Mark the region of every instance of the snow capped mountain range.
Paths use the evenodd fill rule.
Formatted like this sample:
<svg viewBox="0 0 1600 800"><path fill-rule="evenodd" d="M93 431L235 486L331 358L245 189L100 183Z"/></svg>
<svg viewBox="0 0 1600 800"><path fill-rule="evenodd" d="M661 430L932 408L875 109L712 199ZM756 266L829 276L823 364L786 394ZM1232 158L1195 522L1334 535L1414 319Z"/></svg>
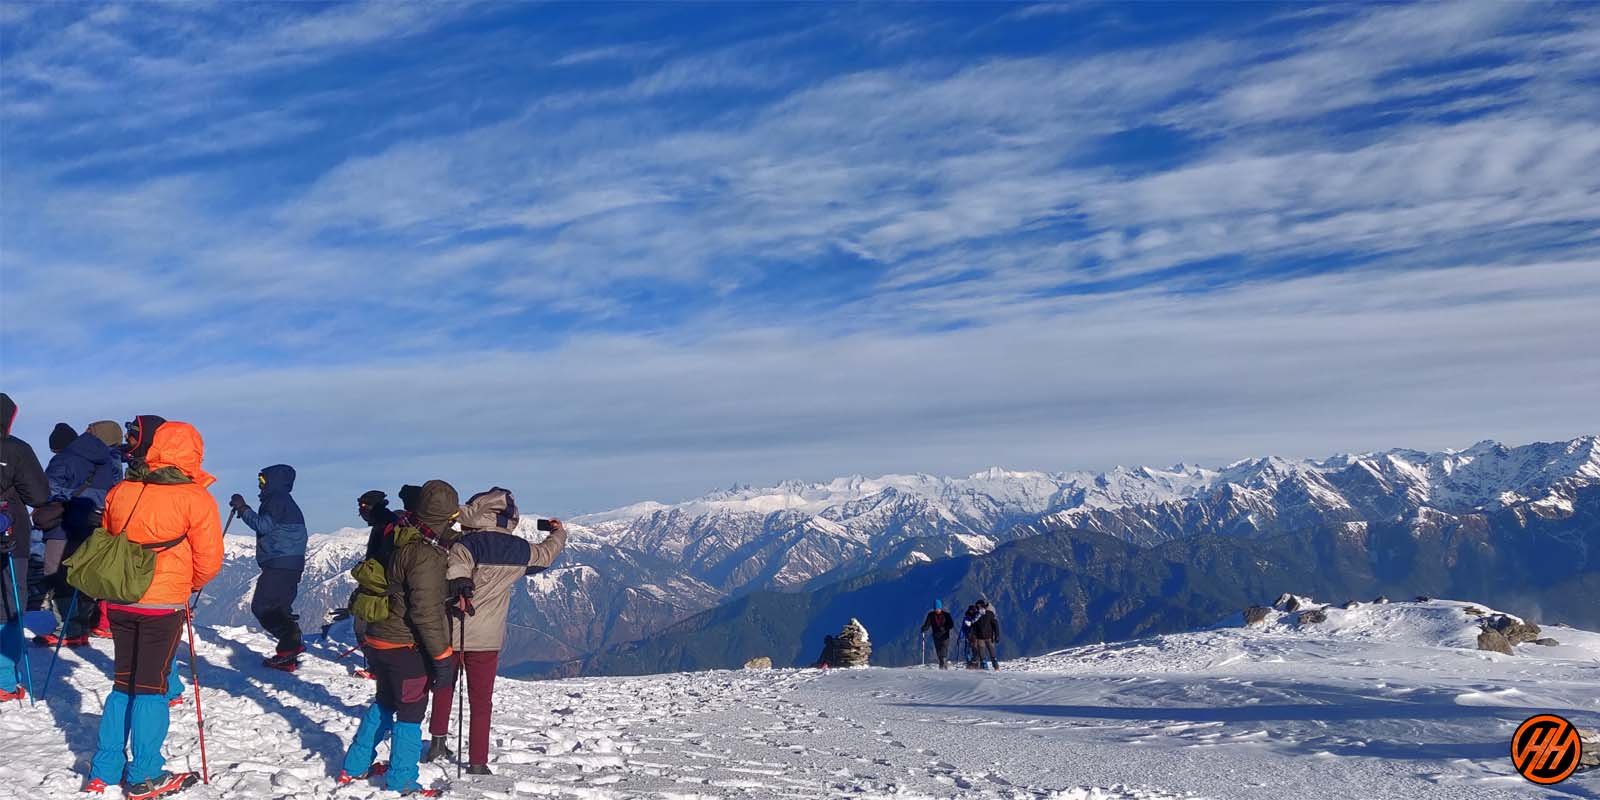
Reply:
<svg viewBox="0 0 1600 800"><path fill-rule="evenodd" d="M1437 454L1403 449L1315 460L1251 459L1214 469L1182 464L1166 468L1119 468L1106 472L1017 472L994 468L957 479L922 474L844 477L825 482L786 481L772 487L736 486L678 504L642 503L574 519L568 550L549 571L529 579L513 605L509 662L560 662L645 637L734 596L757 590L794 591L883 569L989 551L1005 542L1062 529L1089 530L1145 546L1198 535L1253 537L1340 524L1456 525L1466 516L1503 512L1552 520L1571 515L1577 490L1600 485L1600 437L1586 436L1567 441L1510 447L1491 441ZM365 531L350 529L314 539L300 609L308 623L345 600L351 585L346 571L359 556ZM230 546L230 566L216 592L229 612L218 624L248 623L248 583L255 576L245 540ZM538 539L530 514L519 533Z"/></svg>

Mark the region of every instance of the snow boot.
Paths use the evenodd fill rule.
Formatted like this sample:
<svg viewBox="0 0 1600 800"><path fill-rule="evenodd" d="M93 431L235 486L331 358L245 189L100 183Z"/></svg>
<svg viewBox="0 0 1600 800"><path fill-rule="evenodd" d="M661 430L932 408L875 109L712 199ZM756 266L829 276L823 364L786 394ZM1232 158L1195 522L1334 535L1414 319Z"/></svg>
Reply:
<svg viewBox="0 0 1600 800"><path fill-rule="evenodd" d="M85 635L64 638L52 633L34 637L33 641L36 646L53 648L59 646L63 646L71 648L89 645L89 637Z"/></svg>
<svg viewBox="0 0 1600 800"><path fill-rule="evenodd" d="M493 774L489 767L485 764L469 764L465 770L466 774L477 775L489 775Z"/></svg>
<svg viewBox="0 0 1600 800"><path fill-rule="evenodd" d="M152 779L127 788L126 795L127 800L150 800L175 794L199 783L199 776L194 772L173 773L165 772Z"/></svg>
<svg viewBox="0 0 1600 800"><path fill-rule="evenodd" d="M448 761L456 755L449 749L447 744L448 736L433 736L426 752L421 759L422 763L430 763L440 758Z"/></svg>
<svg viewBox="0 0 1600 800"><path fill-rule="evenodd" d="M387 772L388 765L384 762L376 762L371 765L366 773L362 775L352 776L348 772L341 770L337 780L340 785L347 785L359 780L365 780L381 776Z"/></svg>
<svg viewBox="0 0 1600 800"><path fill-rule="evenodd" d="M95 777L83 786L81 793L104 794L108 786L105 781Z"/></svg>
<svg viewBox="0 0 1600 800"><path fill-rule="evenodd" d="M288 650L280 650L274 655L263 660L263 664L268 667L288 672L295 672L300 664L299 657L306 649L302 646Z"/></svg>
<svg viewBox="0 0 1600 800"><path fill-rule="evenodd" d="M25 688L19 684L13 691L0 691L0 702L6 702L14 700L20 701L26 698L27 694Z"/></svg>
<svg viewBox="0 0 1600 800"><path fill-rule="evenodd" d="M352 674L356 677L368 680L376 680L376 675L369 670L364 668L356 668Z"/></svg>

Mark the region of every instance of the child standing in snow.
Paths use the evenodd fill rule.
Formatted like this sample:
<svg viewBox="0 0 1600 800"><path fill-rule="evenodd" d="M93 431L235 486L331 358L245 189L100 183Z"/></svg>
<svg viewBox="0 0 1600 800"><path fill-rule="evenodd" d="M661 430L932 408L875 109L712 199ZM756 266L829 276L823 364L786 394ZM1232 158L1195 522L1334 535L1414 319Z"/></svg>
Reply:
<svg viewBox="0 0 1600 800"><path fill-rule="evenodd" d="M467 686L470 713L470 740L467 772L476 775L491 774L487 765L492 708L492 695L499 653L504 641L511 594L524 577L547 568L564 548L568 534L560 520L549 520L550 535L536 545L513 534L520 518L512 493L498 487L471 497L462 509L461 523L464 533L449 550L447 575L451 595L450 614L458 620L454 633ZM434 749L443 750L454 684L453 680L436 686L430 728Z"/></svg>

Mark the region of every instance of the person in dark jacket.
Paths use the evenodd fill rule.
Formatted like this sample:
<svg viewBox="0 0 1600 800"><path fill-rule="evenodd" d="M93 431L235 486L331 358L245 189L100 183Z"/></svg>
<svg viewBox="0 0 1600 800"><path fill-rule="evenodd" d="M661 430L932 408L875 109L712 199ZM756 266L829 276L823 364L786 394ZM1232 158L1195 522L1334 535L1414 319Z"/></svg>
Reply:
<svg viewBox="0 0 1600 800"><path fill-rule="evenodd" d="M930 633L940 669L948 669L948 658L951 632L956 628L954 621L950 614L943 609L941 599L935 599L933 603L933 609L928 612L921 628L922 633Z"/></svg>
<svg viewBox="0 0 1600 800"><path fill-rule="evenodd" d="M983 664L986 656L993 669L998 670L999 665L996 653L996 646L1000 637L1000 633L997 616L986 600L980 599L976 605L979 613L972 625L971 636L978 663Z"/></svg>
<svg viewBox="0 0 1600 800"><path fill-rule="evenodd" d="M979 616L979 611L976 604L971 604L965 611L959 630L959 638L962 645L964 661L969 669L978 667L975 651L972 644L971 629L973 624Z"/></svg>
<svg viewBox="0 0 1600 800"><path fill-rule="evenodd" d="M63 560L73 555L99 525L108 493L122 479L123 471L120 459L95 433L85 432L60 448L45 470L50 494L50 519L58 523L44 531L44 569L46 585L52 593L62 625L60 632L36 637L35 642L45 646L65 645L71 647L88 645L88 631L94 626L98 613L97 601L79 593L67 583ZM44 527L44 513L35 514L35 526Z"/></svg>
<svg viewBox="0 0 1600 800"><path fill-rule="evenodd" d="M0 508L11 522L9 528L0 531L0 609L4 610L0 623L0 701L22 698L24 694L17 669L24 645L23 610L15 600L26 588L12 585L13 572L21 580L27 573L28 540L33 526L27 507L44 505L48 498L48 482L35 452L28 443L10 434L19 408L9 395L0 392ZM11 562L18 556L22 559L21 565Z"/></svg>
<svg viewBox="0 0 1600 800"><path fill-rule="evenodd" d="M385 567L389 613L387 618L369 623L362 647L376 679L376 697L365 713L343 762L338 782L345 785L379 772L380 766L374 763L377 744L386 737L391 738L390 761L386 768L388 788L403 794L424 792L419 781L418 763L422 753L421 724L426 714L429 689L443 678L453 680L454 652L450 645L446 611L447 587L445 576L448 541L438 532L449 531L459 513L459 496L453 487L442 480L425 482L418 500L419 513L400 513L387 534L394 546Z"/></svg>
<svg viewBox="0 0 1600 800"><path fill-rule="evenodd" d="M304 569L308 534L303 514L291 495L296 473L289 465L279 464L262 469L258 476L260 505L259 511L251 508L241 495L233 494L230 504L241 520L257 534L256 558L261 570L251 605L252 612L265 630L277 640L276 653L263 661L266 666L292 672L298 668L300 655L305 651L301 631L293 608Z"/></svg>
<svg viewBox="0 0 1600 800"><path fill-rule="evenodd" d="M358 513L363 521L368 522L370 529L364 558L375 559L383 563L387 563L393 544L386 533L397 518L395 512L389 509L389 502L385 493L379 490L369 490L358 497Z"/></svg>

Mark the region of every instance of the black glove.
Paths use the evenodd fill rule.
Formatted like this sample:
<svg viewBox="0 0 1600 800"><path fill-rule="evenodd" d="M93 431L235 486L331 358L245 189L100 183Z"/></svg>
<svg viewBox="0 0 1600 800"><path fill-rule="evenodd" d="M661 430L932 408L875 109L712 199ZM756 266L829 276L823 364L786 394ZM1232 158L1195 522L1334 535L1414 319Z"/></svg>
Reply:
<svg viewBox="0 0 1600 800"><path fill-rule="evenodd" d="M55 501L36 507L33 512L32 517L33 526L38 530L47 531L59 526L65 514L65 504L59 501Z"/></svg>
<svg viewBox="0 0 1600 800"><path fill-rule="evenodd" d="M447 607L447 613L459 619L463 619L467 616L475 615L475 609L472 602L474 583L470 578L457 578L449 581L449 590L450 596Z"/></svg>
<svg viewBox="0 0 1600 800"><path fill-rule="evenodd" d="M9 556L15 549L18 543L17 538L8 529L0 533L0 555L4 555Z"/></svg>
<svg viewBox="0 0 1600 800"><path fill-rule="evenodd" d="M229 501L229 505L235 513L241 515L250 507L242 495L236 493L231 496Z"/></svg>
<svg viewBox="0 0 1600 800"><path fill-rule="evenodd" d="M432 662L430 688L436 689L453 685L456 678L457 660L455 655L451 654L436 659Z"/></svg>

